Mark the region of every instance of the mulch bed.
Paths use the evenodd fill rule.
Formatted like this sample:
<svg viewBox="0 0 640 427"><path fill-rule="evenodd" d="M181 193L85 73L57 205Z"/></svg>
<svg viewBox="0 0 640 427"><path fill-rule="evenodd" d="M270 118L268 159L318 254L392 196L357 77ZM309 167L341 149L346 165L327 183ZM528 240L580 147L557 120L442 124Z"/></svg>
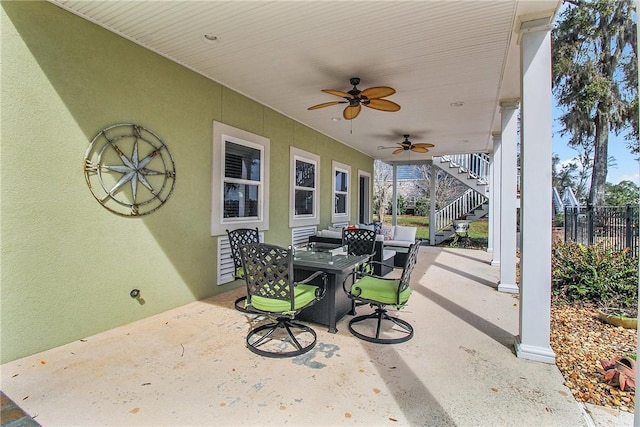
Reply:
<svg viewBox="0 0 640 427"><path fill-rule="evenodd" d="M622 391L617 387L609 386L604 379L604 370L600 362L603 359L611 359L616 356L636 355L637 346L637 331L607 324L598 319L596 307L585 304L568 304L554 303L551 307L551 346L556 355L556 364L564 377L566 386L570 389L577 401L613 408L628 412L634 412L635 391Z"/></svg>

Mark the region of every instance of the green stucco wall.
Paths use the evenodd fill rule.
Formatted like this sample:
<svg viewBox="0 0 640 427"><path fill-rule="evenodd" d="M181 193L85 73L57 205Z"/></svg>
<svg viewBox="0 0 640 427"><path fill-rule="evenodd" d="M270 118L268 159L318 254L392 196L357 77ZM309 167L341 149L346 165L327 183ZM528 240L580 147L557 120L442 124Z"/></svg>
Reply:
<svg viewBox="0 0 640 427"><path fill-rule="evenodd" d="M231 289L241 283L218 286L216 268L217 238L210 236L212 125L213 119L271 139L270 228L265 234L266 241L286 246L292 234L288 226L288 207L289 170L282 167L282 159L288 159L290 144L321 155L321 227L330 224L331 160L352 164L352 220L357 216L357 169L372 172L374 160L224 87L51 4L43 2L2 2L1 30L0 203L0 274L1 364ZM122 122L138 123L156 132L170 148L176 163L176 187L169 201L153 214L138 218L124 218L109 212L95 201L85 183L82 167L84 153L92 137L103 127ZM144 305L128 296L133 287L141 289Z"/></svg>

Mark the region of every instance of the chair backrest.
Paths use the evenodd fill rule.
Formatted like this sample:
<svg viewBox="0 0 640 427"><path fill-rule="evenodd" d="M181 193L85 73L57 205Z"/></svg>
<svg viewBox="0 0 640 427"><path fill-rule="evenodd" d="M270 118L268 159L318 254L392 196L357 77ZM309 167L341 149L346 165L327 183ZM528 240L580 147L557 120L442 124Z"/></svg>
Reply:
<svg viewBox="0 0 640 427"><path fill-rule="evenodd" d="M367 229L345 229L343 231L342 244L347 246L347 250L350 255L373 255L375 251L376 233L375 231Z"/></svg>
<svg viewBox="0 0 640 427"><path fill-rule="evenodd" d="M252 243L240 246L241 257L247 285L247 297L250 304L252 296L256 296L287 301L291 301L292 311L294 306L294 289L292 263L293 258L291 249L264 243Z"/></svg>
<svg viewBox="0 0 640 427"><path fill-rule="evenodd" d="M407 256L399 284L398 293L398 297L402 291L409 287L410 283L410 277L416 263L417 259L418 252L421 245L421 241L417 239L411 246L409 252Z"/></svg>
<svg viewBox="0 0 640 427"><path fill-rule="evenodd" d="M236 271L242 266L240 246L252 243L259 243L259 232L258 228L253 229L247 228L240 228L233 230L226 230Z"/></svg>

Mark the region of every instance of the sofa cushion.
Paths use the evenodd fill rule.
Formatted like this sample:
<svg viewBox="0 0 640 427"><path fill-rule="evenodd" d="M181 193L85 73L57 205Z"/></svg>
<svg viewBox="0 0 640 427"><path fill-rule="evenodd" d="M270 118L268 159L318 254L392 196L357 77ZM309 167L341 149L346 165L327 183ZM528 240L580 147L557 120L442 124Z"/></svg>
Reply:
<svg viewBox="0 0 640 427"><path fill-rule="evenodd" d="M338 239L342 240L342 231L321 230L319 231L315 234L319 237L328 238Z"/></svg>
<svg viewBox="0 0 640 427"><path fill-rule="evenodd" d="M384 245L386 246L384 247L389 247L393 250L393 247L398 247L409 248L414 242L415 241L395 240L385 240Z"/></svg>
<svg viewBox="0 0 640 427"><path fill-rule="evenodd" d="M416 231L417 233L417 228L408 226L396 226L394 234L391 240L402 241L408 241L412 243L415 241Z"/></svg>
<svg viewBox="0 0 640 427"><path fill-rule="evenodd" d="M387 261L388 260L396 255L396 252L392 250L384 249L383 251L383 255L382 257L383 261Z"/></svg>
<svg viewBox="0 0 640 427"><path fill-rule="evenodd" d="M367 229L373 231L375 231L375 226L372 224L357 224L357 228L360 229Z"/></svg>
<svg viewBox="0 0 640 427"><path fill-rule="evenodd" d="M394 239L394 233L395 227L393 226L383 226L382 229L381 233L384 237L384 240L390 240Z"/></svg>

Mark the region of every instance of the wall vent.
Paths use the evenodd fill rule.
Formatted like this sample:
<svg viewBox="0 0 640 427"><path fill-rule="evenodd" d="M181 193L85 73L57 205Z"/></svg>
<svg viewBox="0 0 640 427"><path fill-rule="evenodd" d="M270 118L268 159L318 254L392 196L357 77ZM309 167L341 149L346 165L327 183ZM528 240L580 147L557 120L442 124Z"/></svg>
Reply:
<svg viewBox="0 0 640 427"><path fill-rule="evenodd" d="M317 232L317 226L306 226L302 227L292 228L292 236L291 241L293 246L304 244L308 242L309 236L315 235Z"/></svg>
<svg viewBox="0 0 640 427"><path fill-rule="evenodd" d="M234 281L234 276L235 268L233 260L231 256L231 249L227 235L218 237L218 252L217 256L218 264L218 270L217 282L218 286ZM259 236L260 241L264 242L264 233L260 231Z"/></svg>

